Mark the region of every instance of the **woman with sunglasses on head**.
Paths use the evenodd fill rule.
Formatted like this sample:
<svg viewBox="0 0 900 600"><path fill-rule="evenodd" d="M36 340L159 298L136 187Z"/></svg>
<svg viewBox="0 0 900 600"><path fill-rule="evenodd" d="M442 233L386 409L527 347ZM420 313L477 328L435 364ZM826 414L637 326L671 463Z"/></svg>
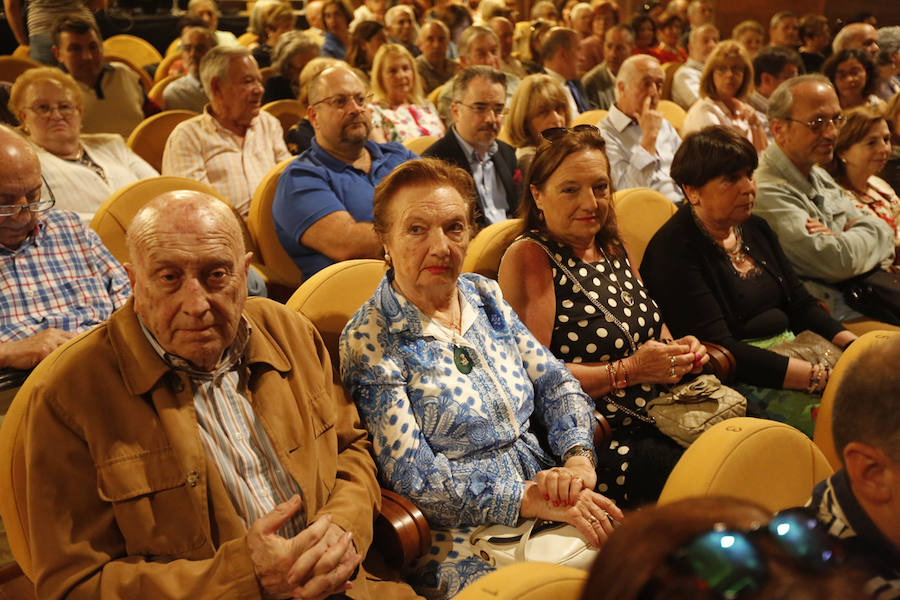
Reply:
<svg viewBox="0 0 900 600"><path fill-rule="evenodd" d="M752 64L746 51L739 43L732 40L725 40L717 45L706 61L702 72L699 91L700 99L693 104L688 111L680 133L682 137L710 125L721 125L734 129L749 140L759 153L767 147L768 141L764 125L753 108L744 101L751 91L754 77Z"/></svg>
<svg viewBox="0 0 900 600"><path fill-rule="evenodd" d="M491 524L514 526L522 519L535 518L568 523L592 546L602 545L622 511L595 490L593 438L594 423L589 402L575 379L529 332L504 301L496 283L473 273L461 274L461 264L474 229L476 205L474 183L466 171L437 159L418 159L400 165L375 188L372 222L384 245L388 270L374 294L350 320L340 337L341 371L345 388L353 396L372 438L374 455L384 484L412 501L424 512L432 529L432 550L411 567L410 584L429 599L449 598L493 568L470 540L479 525ZM542 440L531 425L542 425Z"/></svg>
<svg viewBox="0 0 900 600"><path fill-rule="evenodd" d="M729 128L714 126L686 137L674 157L670 175L682 188L687 199L672 218L651 238L641 265L641 273L675 334L693 332L705 340L725 346L735 357L737 365L735 386L761 414L786 422L812 436L814 425L812 415L828 380L830 363L786 357L768 349L793 340L795 335L810 330L839 347L830 349L832 361L857 337L828 315L801 283L771 229L762 218L750 215L757 194L753 173L759 162L754 147L744 138Z"/></svg>
<svg viewBox="0 0 900 600"><path fill-rule="evenodd" d="M615 531L595 562L581 599L586 600L847 600L867 597L864 590L865 572L841 563L842 550L808 511L802 508L788 509L773 516L761 506L745 500L733 498L697 497L645 509L633 514Z"/></svg>
<svg viewBox="0 0 900 600"><path fill-rule="evenodd" d="M705 347L692 335L673 340L652 298L645 289L620 238L612 205L612 189L604 138L595 126L578 126L574 130L560 129L543 131L544 142L535 153L519 212L524 219L523 234L506 251L498 274L503 295L536 338L566 364L612 429L608 452L598 451L597 479L600 491L625 507L654 502L683 448L660 432L646 413L646 404L660 394L659 384L676 384L688 373L698 373L708 360Z"/></svg>
<svg viewBox="0 0 900 600"><path fill-rule="evenodd" d="M18 77L11 90L9 105L21 124L21 129L36 147L45 183L42 197L47 200L51 192L56 197L56 207L76 212L83 221L89 222L100 205L114 192L126 185L139 180L160 175L154 168L128 148L120 134L81 134L82 94L73 78L57 68L43 67L28 70Z"/></svg>

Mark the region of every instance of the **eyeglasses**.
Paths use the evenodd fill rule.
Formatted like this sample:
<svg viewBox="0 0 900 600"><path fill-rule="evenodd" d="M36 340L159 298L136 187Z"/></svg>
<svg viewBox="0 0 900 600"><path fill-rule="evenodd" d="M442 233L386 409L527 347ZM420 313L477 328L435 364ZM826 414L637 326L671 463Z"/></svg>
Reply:
<svg viewBox="0 0 900 600"><path fill-rule="evenodd" d="M576 133L590 132L599 133L599 128L593 125L587 124L581 124L571 128L561 127L556 127L545 129L540 132L541 137L550 143L554 143L562 139L567 135L571 133Z"/></svg>
<svg viewBox="0 0 900 600"><path fill-rule="evenodd" d="M313 103L313 106L320 103L325 103L337 110L345 110L351 101L357 106L364 109L375 96L372 92L367 94L357 94L353 95L347 94L340 94L328 97Z"/></svg>
<svg viewBox="0 0 900 600"><path fill-rule="evenodd" d="M714 72L721 74L725 74L729 72L735 75L743 75L746 68L742 65L721 65L714 68Z"/></svg>
<svg viewBox="0 0 900 600"><path fill-rule="evenodd" d="M813 133L820 133L832 124L839 130L845 122L845 117L841 115L837 115L836 117L830 118L819 117L810 121L802 121L789 118L784 118L783 120L797 123L807 126Z"/></svg>
<svg viewBox="0 0 900 600"><path fill-rule="evenodd" d="M77 108L73 103L63 102L55 105L49 104L40 104L28 107L26 108L43 118L48 118L54 111L58 111L61 116L65 118L69 118L76 112Z"/></svg>
<svg viewBox="0 0 900 600"><path fill-rule="evenodd" d="M52 208L55 204L56 200L51 188L42 175L42 182L47 188L50 198L47 200L40 200L24 204L6 205L0 205L0 217L6 217L15 216L24 210L28 210L31 214L38 214L46 212ZM39 198L41 194L41 188L38 188L32 195Z"/></svg>
<svg viewBox="0 0 900 600"><path fill-rule="evenodd" d="M508 110L504 104L495 104L493 105L485 103L476 103L469 105L457 100L457 103L469 109L478 115L483 117L488 115L490 113L499 117L504 117L508 112Z"/></svg>
<svg viewBox="0 0 900 600"><path fill-rule="evenodd" d="M720 524L710 531L697 536L679 548L670 558L679 569L684 569L695 576L699 587L717 592L722 599L731 600L762 589L768 577L768 571L765 555L758 548L756 538L760 535L766 535L805 571L821 572L839 564L843 558L843 550L808 508L792 508L780 512L773 516L767 526L754 528L747 532L730 530Z"/></svg>

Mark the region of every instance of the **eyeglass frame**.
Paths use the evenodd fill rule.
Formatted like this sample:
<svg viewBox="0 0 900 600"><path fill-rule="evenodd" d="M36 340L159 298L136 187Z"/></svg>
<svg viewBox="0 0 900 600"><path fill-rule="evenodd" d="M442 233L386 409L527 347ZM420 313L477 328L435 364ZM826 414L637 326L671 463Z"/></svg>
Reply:
<svg viewBox="0 0 900 600"><path fill-rule="evenodd" d="M47 200L41 200L24 204L0 205L0 218L14 217L20 214L23 210L27 210L32 214L42 214L47 212L55 206L56 200L51 188L42 174L41 176L42 184L47 188L50 198ZM49 204L45 208L35 209L34 206L43 204ZM17 210L8 214L4 214L5 210L15 209Z"/></svg>
<svg viewBox="0 0 900 600"><path fill-rule="evenodd" d="M505 117L509 112L509 108L503 103L502 108L498 111L499 104L490 105L487 103L476 103L471 105L465 103L460 100L456 100L454 103L465 107L482 117L486 117L489 113L493 116L501 118ZM484 104L484 107L479 107L478 104Z"/></svg>
<svg viewBox="0 0 900 600"><path fill-rule="evenodd" d="M64 111L60 102L55 105L45 105L49 108L45 114L40 109L33 106L26 106L25 109L31 111L43 119L47 119L56 111L65 119L72 117L80 109L76 103L67 103L70 107Z"/></svg>
<svg viewBox="0 0 900 600"><path fill-rule="evenodd" d="M838 114L834 118L826 119L819 117L811 121L802 121L787 117L780 118L780 120L797 123L805 126L810 129L813 133L820 133L826 129L829 125L834 125L839 131L846 122L846 118L842 114Z"/></svg>
<svg viewBox="0 0 900 600"><path fill-rule="evenodd" d="M356 106L362 109L365 109L374 97L374 93L368 91L368 93L361 95L362 99L361 104L358 99L360 96L355 94L337 94L327 97L315 102L311 103L310 106L314 106L324 102L336 110L342 111L347 110L347 106L339 107L334 104L336 99L344 98L348 104L352 99Z"/></svg>
<svg viewBox="0 0 900 600"><path fill-rule="evenodd" d="M698 587L709 590L725 600L733 600L762 589L770 576L765 554L759 547L755 539L762 535L768 535L775 545L800 567L804 571L820 573L839 565L845 560L845 551L841 542L830 535L825 525L819 521L810 507L795 507L782 510L774 514L766 524L757 523L745 530L727 527L724 523L716 523L709 529L690 538L669 554L667 560L680 572L688 572L696 578ZM689 553L693 550L702 554L705 550L698 545L705 539L714 534L739 538L748 545L753 552L752 558L760 563L760 570L752 581L757 587L742 587L736 590L724 590L718 587L723 584L728 585L729 578L723 578L714 583L706 580L691 560ZM779 518L787 515L798 515L813 525L802 532L820 535L828 547L816 548L820 550L819 559L827 549L827 557L814 564L810 556L802 556L799 550L795 553L791 551L791 546L787 544L787 532L783 534L779 531ZM638 598L643 598L646 593L656 585L656 577L651 577L644 585ZM735 585L734 576L740 573L730 573L731 585ZM740 579L745 580L752 575L745 571ZM747 565L734 566L735 571L741 568L748 569ZM723 548L733 548L733 543L728 546Z"/></svg>

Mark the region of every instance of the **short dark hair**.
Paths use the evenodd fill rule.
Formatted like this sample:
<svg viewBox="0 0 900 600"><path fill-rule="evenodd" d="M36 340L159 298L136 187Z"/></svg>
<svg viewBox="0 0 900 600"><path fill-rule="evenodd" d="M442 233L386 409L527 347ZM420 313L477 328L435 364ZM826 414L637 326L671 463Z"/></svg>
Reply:
<svg viewBox="0 0 900 600"><path fill-rule="evenodd" d="M491 67L482 65L476 65L465 68L454 76L451 82L452 99L455 103L462 99L469 85L473 79L480 77L494 84L502 84L506 90L507 80L505 73Z"/></svg>
<svg viewBox="0 0 900 600"><path fill-rule="evenodd" d="M329 6L334 5L338 6L341 13L344 17L348 25L352 22L353 18L353 14L347 7L345 3L341 0L325 0L322 7L323 16L325 11Z"/></svg>
<svg viewBox="0 0 900 600"><path fill-rule="evenodd" d="M84 18L78 15L64 15L55 21L52 31L53 44L58 47L60 43L60 37L63 32L73 33L78 35L82 35L92 31L96 34L98 40L102 42L103 38L95 22Z"/></svg>
<svg viewBox="0 0 900 600"><path fill-rule="evenodd" d="M825 62L822 69L822 73L828 78L835 87L836 92L838 87L835 84L836 73L839 65L844 62L851 59L855 59L862 65L866 72L866 83L862 91L864 99L875 92L878 76L875 65L866 52L858 48L846 48L834 54Z"/></svg>
<svg viewBox="0 0 900 600"><path fill-rule="evenodd" d="M387 235L392 224L390 220L390 207L395 196L402 188L425 184L434 187L449 187L458 192L466 204L469 229L474 235L477 207L474 182L470 174L461 168L436 158L422 158L408 161L397 167L375 187L373 201L373 226L377 234L383 238Z"/></svg>
<svg viewBox="0 0 900 600"><path fill-rule="evenodd" d="M840 156L852 146L864 140L874 126L883 121L888 122L881 110L874 107L863 105L843 112L845 122L839 130L835 143L831 161L820 166L826 169L839 184L845 187L850 187L845 164Z"/></svg>
<svg viewBox="0 0 900 600"><path fill-rule="evenodd" d="M800 37L802 41L808 40L828 31L829 26L828 19L822 15L816 14L808 14L803 16L799 23Z"/></svg>
<svg viewBox="0 0 900 600"><path fill-rule="evenodd" d="M657 25L657 29L664 29L672 26L676 24L680 26L684 30L684 21L679 15L675 14L671 14L663 17L661 21Z"/></svg>
<svg viewBox="0 0 900 600"><path fill-rule="evenodd" d="M553 142L543 141L538 147L527 173L522 199L517 214L523 219L523 231L536 230L547 232L531 190L531 186L542 188L567 157L577 152L588 150L594 150L602 152L609 170L609 160L605 151L606 141L597 127L575 131L571 131ZM619 239L618 229L614 211L612 207L613 183L610 177L609 187L610 205L606 222L595 237L596 244L608 254L618 256L622 255L624 251Z"/></svg>
<svg viewBox="0 0 900 600"><path fill-rule="evenodd" d="M895 461L900 461L900 412L896 408L900 395L900 371L896 366L900 360L900 336L893 335L890 339L862 350L845 372L835 394L832 417L833 434L836 450L843 462L843 451L847 444L858 441L881 449Z"/></svg>
<svg viewBox="0 0 900 600"><path fill-rule="evenodd" d="M651 25L653 30L653 38L651 44L654 47L658 42L656 31L657 31L657 26L654 20L649 15L643 14L639 14L632 19L630 26L635 35L635 39L637 39L641 25L648 21Z"/></svg>
<svg viewBox="0 0 900 600"><path fill-rule="evenodd" d="M672 178L681 186L701 187L714 178L746 170L753 171L758 165L758 158L756 150L749 140L732 129L718 125L713 125L686 136L674 156L670 172Z"/></svg>
<svg viewBox="0 0 900 600"><path fill-rule="evenodd" d="M801 57L797 52L791 49L779 46L766 46L759 51L752 61L754 74L754 83L757 87L761 84L763 72L774 76L778 76L787 64L793 63L797 66L799 75L805 73L805 67Z"/></svg>
<svg viewBox="0 0 900 600"><path fill-rule="evenodd" d="M562 48L573 48L578 46L578 34L574 30L563 27L554 27L547 35L541 46L540 53L541 62L545 62L551 58Z"/></svg>

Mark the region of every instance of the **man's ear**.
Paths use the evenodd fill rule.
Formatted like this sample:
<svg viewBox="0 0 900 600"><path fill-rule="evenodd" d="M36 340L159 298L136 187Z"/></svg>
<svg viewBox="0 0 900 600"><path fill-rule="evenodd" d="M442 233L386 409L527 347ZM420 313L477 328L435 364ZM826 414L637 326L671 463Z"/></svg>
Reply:
<svg viewBox="0 0 900 600"><path fill-rule="evenodd" d="M892 461L882 450L861 442L851 442L845 446L843 453L845 468L849 476L854 494L870 503L883 504L891 500L891 478L898 475L891 468Z"/></svg>
<svg viewBox="0 0 900 600"><path fill-rule="evenodd" d="M52 44L52 52L57 62L61 63L60 56L60 51L58 47L54 44L53 46Z"/></svg>
<svg viewBox="0 0 900 600"><path fill-rule="evenodd" d="M451 104L451 113L452 119L455 125L459 120L459 104L454 100Z"/></svg>

